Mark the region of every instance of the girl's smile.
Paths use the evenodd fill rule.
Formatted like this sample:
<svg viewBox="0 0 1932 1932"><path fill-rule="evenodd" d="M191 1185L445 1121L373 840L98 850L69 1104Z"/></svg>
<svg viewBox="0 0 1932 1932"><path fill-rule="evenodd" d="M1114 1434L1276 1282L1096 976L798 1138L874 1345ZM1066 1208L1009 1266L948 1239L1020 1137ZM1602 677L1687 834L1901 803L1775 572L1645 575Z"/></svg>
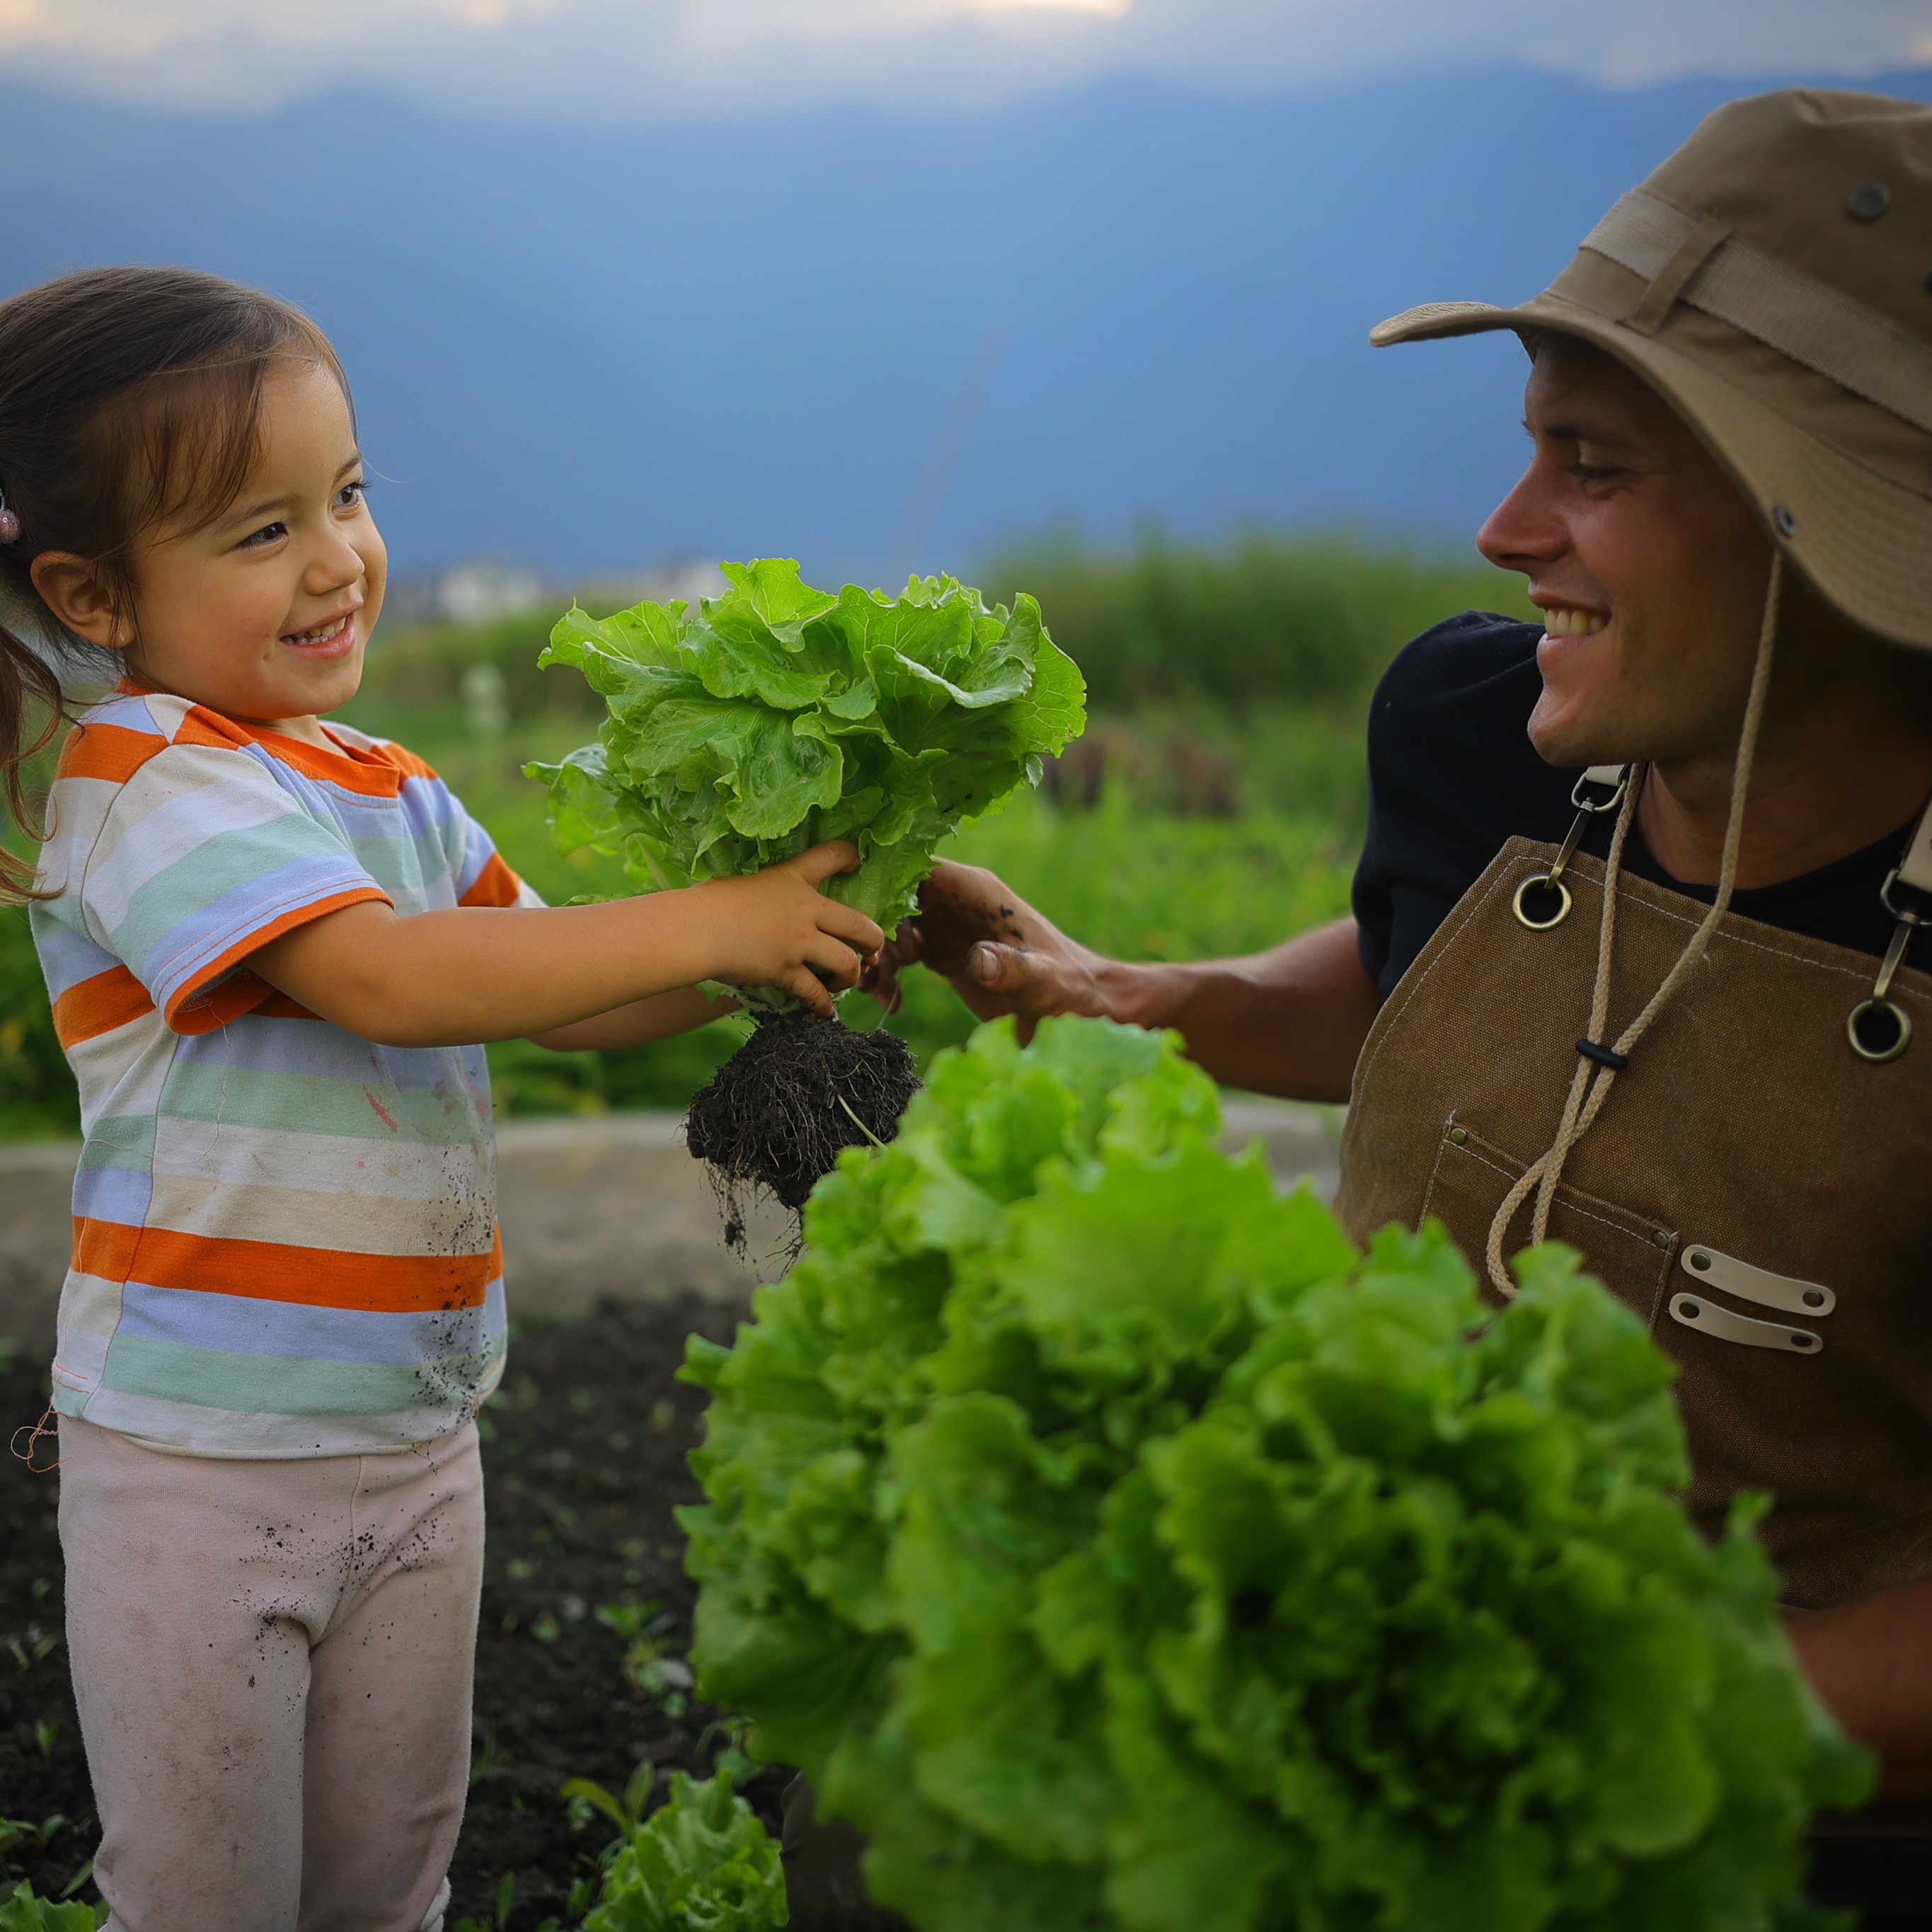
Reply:
<svg viewBox="0 0 1932 1932"><path fill-rule="evenodd" d="M356 617L359 606L354 606L306 632L284 634L280 640L284 647L312 662L325 662L345 658L355 651L359 641Z"/></svg>

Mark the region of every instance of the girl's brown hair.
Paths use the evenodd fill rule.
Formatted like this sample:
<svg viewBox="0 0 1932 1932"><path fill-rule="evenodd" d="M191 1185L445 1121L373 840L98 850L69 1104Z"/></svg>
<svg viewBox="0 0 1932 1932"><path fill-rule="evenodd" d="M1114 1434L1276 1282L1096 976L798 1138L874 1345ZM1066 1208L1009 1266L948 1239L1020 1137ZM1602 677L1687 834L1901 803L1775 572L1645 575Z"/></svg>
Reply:
<svg viewBox="0 0 1932 1932"><path fill-rule="evenodd" d="M123 267L82 271L38 286L0 304L0 490L19 522L18 538L0 549L0 784L16 824L35 830L22 783L22 764L48 742L63 720L63 671L98 685L118 674L121 658L67 632L39 596L30 575L34 558L50 550L76 554L98 568L125 619L134 613L134 554L140 540L160 525L181 518L202 528L232 508L260 454L262 386L272 366L285 360L320 364L348 387L332 346L314 323L289 303L212 275L178 268ZM0 848L0 902L31 896L32 867Z"/></svg>

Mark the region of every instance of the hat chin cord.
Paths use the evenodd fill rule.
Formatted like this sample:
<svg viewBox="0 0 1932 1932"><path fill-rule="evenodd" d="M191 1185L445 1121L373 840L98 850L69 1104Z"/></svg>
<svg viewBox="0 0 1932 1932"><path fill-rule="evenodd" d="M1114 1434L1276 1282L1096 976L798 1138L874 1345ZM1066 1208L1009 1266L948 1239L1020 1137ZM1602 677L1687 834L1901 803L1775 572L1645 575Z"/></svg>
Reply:
<svg viewBox="0 0 1932 1932"><path fill-rule="evenodd" d="M1664 1006L1704 956L1733 895L1748 788L1768 687L1783 578L1783 553L1774 547L1758 647L1735 762L1718 884L1713 904L1651 998L1608 1051L1598 1046L1606 1024L1618 895L1616 889L1622 853L1649 767L1633 774L1615 825L1604 876L1596 968L1588 1026L1555 1139L1543 1155L1525 1170L1504 1198L1490 1227L1485 1260L1490 1281L1505 1298L1517 1292L1503 1258L1503 1245L1515 1215L1534 1190L1532 1244L1544 1241L1555 1196L1570 1154L1598 1118L1619 1069Z"/></svg>

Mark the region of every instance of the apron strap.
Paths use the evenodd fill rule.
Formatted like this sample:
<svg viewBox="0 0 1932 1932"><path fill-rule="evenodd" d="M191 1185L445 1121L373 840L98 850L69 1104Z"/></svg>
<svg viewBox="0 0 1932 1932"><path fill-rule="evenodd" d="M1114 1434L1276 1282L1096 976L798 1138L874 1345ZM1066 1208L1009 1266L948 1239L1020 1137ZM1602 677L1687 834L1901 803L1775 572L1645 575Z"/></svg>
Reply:
<svg viewBox="0 0 1932 1932"><path fill-rule="evenodd" d="M1883 893L1887 907L1901 919L1909 916L1893 904L1891 895L1895 885L1903 884L1932 900L1932 801L1928 801L1915 827L1903 858L1886 880ZM1920 914L1918 922L1924 922L1926 915Z"/></svg>

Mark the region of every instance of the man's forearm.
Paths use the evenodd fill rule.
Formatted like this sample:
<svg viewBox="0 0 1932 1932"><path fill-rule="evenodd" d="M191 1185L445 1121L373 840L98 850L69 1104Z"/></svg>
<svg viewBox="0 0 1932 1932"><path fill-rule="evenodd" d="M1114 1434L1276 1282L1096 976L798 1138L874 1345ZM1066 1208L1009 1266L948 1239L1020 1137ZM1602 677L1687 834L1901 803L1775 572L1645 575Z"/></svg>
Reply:
<svg viewBox="0 0 1932 1932"><path fill-rule="evenodd" d="M1192 1058L1220 1080L1250 1089L1301 1100L1334 1102L1347 1098L1354 1064L1381 1002L1360 961L1355 921L1346 918L1252 957L1183 964L1130 964L1107 958L1064 933L989 871L945 862L922 885L919 916L906 925L864 982L891 1009L897 974L914 961L950 980L970 1009L983 1020L1012 1015L1024 1041L1044 1018L1078 1014L1179 1030Z"/></svg>
<svg viewBox="0 0 1932 1932"><path fill-rule="evenodd" d="M1877 1752L1882 1766L1880 1796L1885 1799L1919 1804L1932 1798L1932 1578L1898 1586L1824 1611L1796 1616L1787 1628L1793 1647L1814 1688L1846 1733Z"/></svg>
<svg viewBox="0 0 1932 1932"><path fill-rule="evenodd" d="M1380 995L1360 966L1354 921L1346 919L1301 935L1267 952L1240 958L1181 964L1127 965L1108 961L1096 970L1108 1011L1120 1020L1150 1028L1173 1028L1184 1036L1190 1056L1219 1081L1241 1088L1307 1101L1340 1102L1347 1100L1354 1064L1380 1004Z"/></svg>

